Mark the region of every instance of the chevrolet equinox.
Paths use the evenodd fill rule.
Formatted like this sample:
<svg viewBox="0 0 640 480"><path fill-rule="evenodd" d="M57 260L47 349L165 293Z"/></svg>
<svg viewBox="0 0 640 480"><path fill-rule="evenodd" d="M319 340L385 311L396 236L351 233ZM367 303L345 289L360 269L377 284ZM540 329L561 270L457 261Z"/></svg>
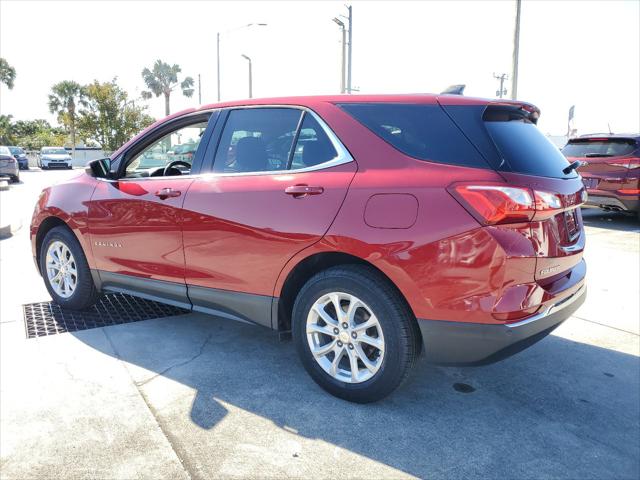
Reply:
<svg viewBox="0 0 640 480"><path fill-rule="evenodd" d="M89 309L101 292L122 292L229 319L254 323L291 335L304 367L317 383L332 394L357 403L381 399L402 384L420 354L433 363L466 365L489 363L515 353L546 336L585 301L584 229L579 206L587 200L577 169L536 128L540 110L529 103L427 94L423 95L364 95L282 98L223 103L180 112L155 123L106 159L94 161L76 177L44 190L37 203L30 230L34 260L54 301L66 309ZM177 145L193 145L193 155L176 157Z"/></svg>

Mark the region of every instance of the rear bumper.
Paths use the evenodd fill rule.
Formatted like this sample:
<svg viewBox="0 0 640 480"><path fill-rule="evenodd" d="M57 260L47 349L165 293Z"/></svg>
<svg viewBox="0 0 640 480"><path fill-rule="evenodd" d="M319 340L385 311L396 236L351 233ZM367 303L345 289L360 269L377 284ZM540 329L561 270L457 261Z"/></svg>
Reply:
<svg viewBox="0 0 640 480"><path fill-rule="evenodd" d="M640 211L640 197L636 196L630 196L626 197L620 196L610 196L593 194L589 194L586 205L624 210L627 211Z"/></svg>
<svg viewBox="0 0 640 480"><path fill-rule="evenodd" d="M542 312L514 323L497 325L443 321L418 320L424 343L424 352L429 362L447 365L479 365L493 363L519 352L542 339L569 317L582 305L586 297L586 285L582 284L577 291Z"/></svg>

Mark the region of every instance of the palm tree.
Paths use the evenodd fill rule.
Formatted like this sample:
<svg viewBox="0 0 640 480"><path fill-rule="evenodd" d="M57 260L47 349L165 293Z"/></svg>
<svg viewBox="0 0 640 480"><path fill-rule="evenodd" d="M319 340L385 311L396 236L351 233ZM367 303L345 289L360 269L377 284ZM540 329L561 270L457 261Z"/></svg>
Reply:
<svg viewBox="0 0 640 480"><path fill-rule="evenodd" d="M76 109L78 104L86 106L86 96L84 87L74 81L63 81L56 84L52 87L52 94L49 95L49 100L48 104L51 113L57 113L60 118L62 118L64 123L68 123L72 139L72 155L75 155L76 135L76 123L77 113Z"/></svg>
<svg viewBox="0 0 640 480"><path fill-rule="evenodd" d="M171 65L160 60L156 60L152 70L144 68L142 72L143 79L150 91L142 91L142 98L149 99L154 95L158 97L163 94L165 98L165 114L170 115L170 98L171 92L179 86L183 94L187 97L191 97L194 92L194 81L192 77L188 76L184 78L182 82L178 83L178 75L182 70L177 64Z"/></svg>
<svg viewBox="0 0 640 480"><path fill-rule="evenodd" d="M14 85L14 81L16 76L15 68L10 65L4 58L0 58L0 83L4 83L9 89L13 89Z"/></svg>

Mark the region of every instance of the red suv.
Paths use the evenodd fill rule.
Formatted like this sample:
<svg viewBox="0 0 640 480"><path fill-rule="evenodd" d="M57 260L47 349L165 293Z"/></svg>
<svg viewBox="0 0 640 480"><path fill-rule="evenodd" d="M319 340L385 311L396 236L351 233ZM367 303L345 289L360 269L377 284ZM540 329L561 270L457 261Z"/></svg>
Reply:
<svg viewBox="0 0 640 480"><path fill-rule="evenodd" d="M561 151L570 162L581 161L583 165L578 169L589 194L587 204L610 210L634 212L640 217L640 135L607 135L598 134L578 137L570 140Z"/></svg>
<svg viewBox="0 0 640 480"><path fill-rule="evenodd" d="M218 104L175 114L151 126L109 158L93 162L83 175L43 191L33 214L31 238L35 262L53 299L64 308L83 309L93 304L100 292L123 292L230 319L247 321L285 333L291 331L303 365L316 382L333 394L358 403L378 400L393 391L405 379L420 352L430 361L443 364L476 364L496 361L539 340L572 314L585 300L584 230L579 206L586 200L581 178L558 150L535 127L540 110L530 104L467 98L453 95L365 95L267 99ZM191 161L171 159L175 144L198 144ZM147 158L165 164L148 168Z"/></svg>

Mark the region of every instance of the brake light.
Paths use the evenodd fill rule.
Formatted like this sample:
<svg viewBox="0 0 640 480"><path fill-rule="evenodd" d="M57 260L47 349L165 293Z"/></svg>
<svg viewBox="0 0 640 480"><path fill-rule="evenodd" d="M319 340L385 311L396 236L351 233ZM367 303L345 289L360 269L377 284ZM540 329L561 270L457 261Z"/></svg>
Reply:
<svg viewBox="0 0 640 480"><path fill-rule="evenodd" d="M564 210L562 199L559 195L549 192L533 190L529 188L500 184L479 184L457 183L450 186L448 190L480 223L488 225L527 222L549 218Z"/></svg>
<svg viewBox="0 0 640 480"><path fill-rule="evenodd" d="M611 165L613 165L625 168L630 170L640 168L640 158L630 158L628 159L616 160L609 162L607 162Z"/></svg>
<svg viewBox="0 0 640 480"><path fill-rule="evenodd" d="M627 195L636 195L640 194L640 189L621 189L619 190L616 191L620 194Z"/></svg>

